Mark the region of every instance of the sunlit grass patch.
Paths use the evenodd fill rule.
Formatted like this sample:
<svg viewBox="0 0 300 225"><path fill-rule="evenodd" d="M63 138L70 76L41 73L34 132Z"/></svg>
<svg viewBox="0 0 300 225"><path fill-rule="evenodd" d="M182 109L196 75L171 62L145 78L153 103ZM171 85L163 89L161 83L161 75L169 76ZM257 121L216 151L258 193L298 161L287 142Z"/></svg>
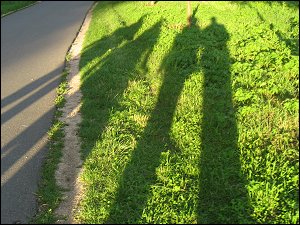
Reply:
<svg viewBox="0 0 300 225"><path fill-rule="evenodd" d="M144 2L100 2L94 10L92 22L86 37L80 65L82 74L81 85L83 96L82 112L83 120L80 130L84 168L82 178L85 184L85 193L76 219L86 223L299 223L298 181L299 167L299 116L299 48L295 41L299 35L299 24L298 7L275 2L192 2L193 9L199 8L193 19L194 24L190 29L186 29L186 2L157 2L152 8Z"/></svg>

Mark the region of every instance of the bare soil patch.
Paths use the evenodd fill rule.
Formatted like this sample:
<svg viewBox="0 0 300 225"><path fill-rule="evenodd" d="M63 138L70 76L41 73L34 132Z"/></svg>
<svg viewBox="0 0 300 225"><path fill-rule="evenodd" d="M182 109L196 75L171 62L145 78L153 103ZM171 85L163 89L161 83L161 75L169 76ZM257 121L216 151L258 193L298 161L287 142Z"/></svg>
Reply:
<svg viewBox="0 0 300 225"><path fill-rule="evenodd" d="M81 197L82 189L82 185L79 179L79 176L81 172L82 162L80 155L80 140L77 134L78 132L78 126L81 121L80 109L81 105L81 99L82 95L80 89L80 77L79 68L80 54L84 37L90 23L93 6L88 12L78 34L69 51L70 56L70 60L67 64L67 68L69 69L69 73L67 77L68 85L68 91L65 97L66 103L62 110L63 113L61 119L66 125L64 129L65 136L63 154L62 158L55 175L58 185L66 190L63 194L64 195L63 200L60 204L55 213L60 219L55 223L64 224L76 223L73 217Z"/></svg>

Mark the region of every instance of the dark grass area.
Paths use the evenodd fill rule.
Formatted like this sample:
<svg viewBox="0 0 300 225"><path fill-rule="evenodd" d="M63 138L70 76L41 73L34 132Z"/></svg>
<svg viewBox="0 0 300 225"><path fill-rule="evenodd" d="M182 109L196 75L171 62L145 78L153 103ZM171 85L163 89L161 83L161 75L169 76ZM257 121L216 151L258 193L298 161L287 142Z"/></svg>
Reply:
<svg viewBox="0 0 300 225"><path fill-rule="evenodd" d="M299 80L299 10L297 4L285 2L192 2L193 14L193 26L186 28L186 2L158 2L152 7L147 2L99 2L94 11L90 27L86 36L80 64L81 72L81 88L83 95L81 112L83 117L79 132L82 142L82 156L84 160L82 179L85 185L85 193L76 217L79 222L90 223L228 223L232 224L255 223L299 223ZM50 211L38 220L47 223L47 215L54 221Z"/></svg>
<svg viewBox="0 0 300 225"><path fill-rule="evenodd" d="M38 1L1 1L1 16L5 15L6 14L11 13L25 7L30 5Z"/></svg>
<svg viewBox="0 0 300 225"><path fill-rule="evenodd" d="M299 34L299 26L286 21L299 21L296 7L279 2L269 3L191 2L194 10L192 28L186 28L186 3L158 2L151 7L145 2L101 2L95 9L92 23L87 36L81 62L83 102L82 109L83 121L81 125L82 151L85 162L82 178L87 188L77 219L89 223L280 223L297 223L299 219L298 183L298 143L297 139L298 119L298 74L299 51L293 41Z"/></svg>

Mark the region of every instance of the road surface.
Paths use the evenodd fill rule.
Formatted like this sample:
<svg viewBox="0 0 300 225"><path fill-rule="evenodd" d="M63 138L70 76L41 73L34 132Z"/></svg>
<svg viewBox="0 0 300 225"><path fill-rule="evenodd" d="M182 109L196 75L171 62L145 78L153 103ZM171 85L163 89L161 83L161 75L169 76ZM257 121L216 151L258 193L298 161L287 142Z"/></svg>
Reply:
<svg viewBox="0 0 300 225"><path fill-rule="evenodd" d="M64 65L64 60L68 49L76 36L85 16L94 1L52 1L46 2L42 1L30 7L1 18L1 223L27 223L37 212L37 200L35 194L40 176L41 166L47 150L47 132L51 126L54 110L54 101L56 94L56 88L59 84Z"/></svg>

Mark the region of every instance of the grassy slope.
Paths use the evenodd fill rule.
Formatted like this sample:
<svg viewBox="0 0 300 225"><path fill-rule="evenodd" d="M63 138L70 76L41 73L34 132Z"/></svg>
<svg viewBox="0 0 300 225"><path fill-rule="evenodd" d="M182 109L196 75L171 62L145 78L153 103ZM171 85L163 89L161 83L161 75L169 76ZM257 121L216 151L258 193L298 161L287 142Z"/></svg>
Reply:
<svg viewBox="0 0 300 225"><path fill-rule="evenodd" d="M36 2L37 1L1 1L1 16L8 13L15 11L24 7L32 4Z"/></svg>
<svg viewBox="0 0 300 225"><path fill-rule="evenodd" d="M200 28L183 29L186 19L186 4L176 2L157 2L154 7L145 6L146 2L100 3L95 9L92 22L85 41L85 46L81 61L83 101L82 110L83 121L81 125L82 151L85 162L83 177L86 190L78 219L87 223L271 223L299 223L298 179L299 169L298 153L299 71L299 22L298 9L282 3L253 2L247 3L219 2L201 2L194 20ZM193 10L199 2L192 2Z"/></svg>

